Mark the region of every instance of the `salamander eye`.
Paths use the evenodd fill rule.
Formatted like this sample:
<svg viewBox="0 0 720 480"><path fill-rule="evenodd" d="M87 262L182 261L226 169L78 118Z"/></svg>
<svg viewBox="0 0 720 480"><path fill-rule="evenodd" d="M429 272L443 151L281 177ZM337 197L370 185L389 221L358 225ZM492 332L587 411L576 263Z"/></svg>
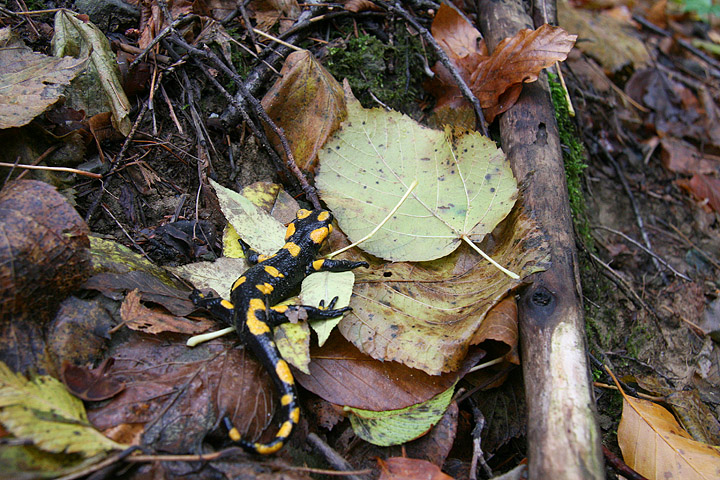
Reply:
<svg viewBox="0 0 720 480"><path fill-rule="evenodd" d="M296 216L297 219L303 219L308 217L312 212L306 209L301 209L297 211Z"/></svg>

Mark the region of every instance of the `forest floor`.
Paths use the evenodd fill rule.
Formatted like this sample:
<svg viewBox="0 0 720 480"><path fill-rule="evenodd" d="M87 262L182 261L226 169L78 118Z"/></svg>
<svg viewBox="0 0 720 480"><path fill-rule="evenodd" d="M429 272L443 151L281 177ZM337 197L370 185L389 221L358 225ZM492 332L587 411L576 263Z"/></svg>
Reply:
<svg viewBox="0 0 720 480"><path fill-rule="evenodd" d="M558 109L580 260L587 343L603 445L619 456L618 426L623 414L622 399L602 365L609 366L630 393L641 393L668 408L697 442L720 446L720 217L720 92L719 31L714 17L683 11L668 2L638 2L628 7L617 1L593 9L559 3L559 26L579 36L574 49L561 67L575 114ZM89 15L125 62L123 85L132 106L128 113L128 143L107 116L92 123L72 109L57 107L37 121L35 133L22 129L0 130L0 142L7 146L0 159L7 163L29 163L42 156L52 158L59 138L67 139L73 123L85 130L82 148L46 163L103 174L103 181L55 171L34 176L58 187L85 220L92 234L124 244L156 265L172 267L222 256L222 235L226 224L215 196L206 189L209 177L236 191L260 181L279 184L304 207L311 207L306 190L269 155L265 144L227 100L238 93L232 79L199 51L186 54L184 40L194 45L207 43L245 79L261 71L264 75L247 84L258 100L272 87L282 66L263 50L268 42L257 31L288 32L283 38L306 49L338 80L346 79L363 106L398 110L427 125L443 123L434 108L439 87L427 85L436 54L403 19L380 8L354 13L338 8L313 13L319 20L309 23L295 23L308 6L286 1L283 13L251 1L247 11L236 11L237 1L168 2L171 16L197 15L163 40L158 51L129 71L126 66L165 26L160 2L141 2L141 7L125 10L101 1L97 10L83 12L79 2L31 2L44 8L68 7ZM426 446L411 446L454 478L467 478L473 452L471 434L478 408L488 423L481 437L487 464L480 478L510 470L525 457L519 368L485 400L469 400L447 414ZM357 469L378 469L375 459L400 456L400 449L358 446L347 421L328 403L303 389L312 422L300 427L302 437L318 432ZM51 54L55 12L25 15L14 5L0 9L0 21L36 52ZM437 7L433 2L409 2L414 19L429 30ZM180 452L166 441L164 452L197 454L200 442L187 438ZM188 474L197 466L160 466L159 462L141 468ZM305 479L305 472L274 465L272 474ZM322 465L295 449L292 465ZM455 2L471 22L476 18L471 2ZM214 467L230 476L244 470L219 461ZM95 288L118 301L118 291L103 285ZM197 229L204 230L207 242L197 242ZM496 122L490 125L490 136L499 139ZM254 33L243 26L248 19L258 28ZM442 442L440 426L453 438ZM64 140L63 152L78 144ZM433 458L433 448L446 453Z"/></svg>

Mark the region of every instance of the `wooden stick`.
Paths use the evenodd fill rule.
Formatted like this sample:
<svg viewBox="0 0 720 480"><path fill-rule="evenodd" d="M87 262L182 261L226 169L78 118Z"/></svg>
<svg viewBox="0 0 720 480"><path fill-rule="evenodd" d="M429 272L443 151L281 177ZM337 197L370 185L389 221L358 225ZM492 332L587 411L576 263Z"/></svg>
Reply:
<svg viewBox="0 0 720 480"><path fill-rule="evenodd" d="M576 252L562 154L547 80L542 77L535 83L525 84L518 102L500 117L500 131L503 148L520 183L525 186L524 201L547 233L552 255L552 267L532 277L534 283L522 292L519 307L521 347L528 411L527 437L530 479L604 479L604 468L585 351L584 322ZM508 0L501 2L478 2L480 27L490 50L494 49L502 39L513 35L523 28L532 28L531 20L519 0Z"/></svg>

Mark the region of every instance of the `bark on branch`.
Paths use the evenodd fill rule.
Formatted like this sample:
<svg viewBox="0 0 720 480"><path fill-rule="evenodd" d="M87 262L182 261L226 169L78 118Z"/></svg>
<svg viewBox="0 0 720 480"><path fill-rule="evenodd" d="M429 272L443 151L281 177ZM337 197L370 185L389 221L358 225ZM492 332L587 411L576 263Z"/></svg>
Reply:
<svg viewBox="0 0 720 480"><path fill-rule="evenodd" d="M524 199L549 236L552 258L552 268L535 276L533 285L523 292L519 305L521 343L528 410L529 475L531 479L604 479L604 472L592 393L586 359L584 323L578 267L561 150L547 80L541 77L537 82L525 85L519 101L499 119L503 149L509 158L516 176L526 187ZM480 28L491 52L502 39L513 35L523 28L532 28L531 19L524 11L520 0L478 1Z"/></svg>

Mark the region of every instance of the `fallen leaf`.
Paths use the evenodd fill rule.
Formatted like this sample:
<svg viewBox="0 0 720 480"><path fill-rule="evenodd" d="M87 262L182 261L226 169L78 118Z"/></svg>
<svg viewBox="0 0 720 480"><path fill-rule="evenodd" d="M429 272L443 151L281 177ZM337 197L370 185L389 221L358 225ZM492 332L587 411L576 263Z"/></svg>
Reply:
<svg viewBox="0 0 720 480"><path fill-rule="evenodd" d="M36 117L58 101L63 94L64 89L70 82L85 66L87 60L68 57L51 57L34 52L29 48L7 27L0 30L0 129L23 126L29 123Z"/></svg>
<svg viewBox="0 0 720 480"><path fill-rule="evenodd" d="M666 409L650 401L629 397L622 391L623 397L623 412L618 431L618 442L625 462L633 469L649 479L681 478L685 480L701 479L706 480L720 478L720 453L717 448L694 440L689 435Z"/></svg>
<svg viewBox="0 0 720 480"><path fill-rule="evenodd" d="M352 242L358 241L376 227L396 205L415 179L418 183L416 188L387 223L369 239L360 245L361 249L386 260L397 261L422 261L440 258L455 250L465 236L478 243L509 213L517 197L517 184L506 158L493 142L476 132L443 132L423 127L405 115L380 109L364 109L345 85L349 117L341 129L325 145L319 154L321 163L316 183L321 195Z"/></svg>
<svg viewBox="0 0 720 480"><path fill-rule="evenodd" d="M44 344L44 328L62 300L83 283L90 273L88 227L72 206L52 186L39 181L23 180L10 183L0 193L0 215L2 227L0 233L0 359L16 370L23 371L31 366L38 371L47 371L46 356Z"/></svg>
<svg viewBox="0 0 720 480"><path fill-rule="evenodd" d="M111 378L104 375L107 369L114 361L113 357L108 357L97 367L93 369L89 369L68 363L67 361L63 363L60 373L63 382L71 393L77 397L87 401L99 401L109 399L121 392L125 387L124 383L115 378Z"/></svg>
<svg viewBox="0 0 720 480"><path fill-rule="evenodd" d="M454 372L441 375L431 375L395 362L383 362L370 358L344 339L338 332L334 332L323 347L312 346L310 351L312 360L309 366L310 374L296 373L296 379L300 385L329 402L338 405L354 407L361 409L377 411L396 410L424 402L448 389L472 367L483 356L483 352L475 350L465 358L460 369Z"/></svg>
<svg viewBox="0 0 720 480"><path fill-rule="evenodd" d="M399 445L418 438L423 435L442 418L451 401L454 390L454 384L449 389L422 403L396 410L376 411L364 410L351 407L345 408L349 415L351 425L355 434L364 440L375 445L382 446Z"/></svg>
<svg viewBox="0 0 720 480"><path fill-rule="evenodd" d="M703 153L689 143L679 139L671 137L664 137L661 141L662 149L661 158L664 167L673 172L688 174L711 174L720 172L720 156Z"/></svg>
<svg viewBox="0 0 720 480"><path fill-rule="evenodd" d="M253 0L248 5L248 9L257 21L257 28L264 31L269 32L274 25L279 21L280 25L280 32L282 33L290 28L301 12L300 6L296 0Z"/></svg>
<svg viewBox="0 0 720 480"><path fill-rule="evenodd" d="M720 212L720 179L700 174L696 174L689 180L681 179L677 181L678 185L685 190L691 193L696 200L708 210L708 206L717 212Z"/></svg>
<svg viewBox="0 0 720 480"><path fill-rule="evenodd" d="M601 12L585 10L581 8L575 8L566 0L557 1L557 12L559 25L569 32L578 33L580 40L577 45L582 52L598 61L607 74L616 74L626 67L637 70L650 63L649 53L643 41L636 37L631 33L634 29L627 22L618 20L606 15Z"/></svg>
<svg viewBox="0 0 720 480"><path fill-rule="evenodd" d="M396 361L432 374L457 370L466 354L474 333L483 321L487 312L520 282L507 276L464 245L450 256L427 264L405 263L392 263L368 270L356 272L356 284L351 305L353 311L345 315L338 327L343 335L362 351L377 359ZM536 224L519 208L513 211L498 233L493 258L519 274L521 278L547 267L547 250L546 240Z"/></svg>
<svg viewBox="0 0 720 480"><path fill-rule="evenodd" d="M130 133L131 126L130 115L131 106L123 89L115 55L112 51L107 37L92 23L78 18L77 14L62 8L56 13L54 26L55 32L52 40L53 52L55 56L73 55L87 62L87 75L83 76L84 85L67 91L68 103L77 109L82 107L89 116L109 110L112 112L112 123L116 130L126 136Z"/></svg>
<svg viewBox="0 0 720 480"><path fill-rule="evenodd" d="M216 324L212 321L200 319L196 321L192 321L186 318L168 314L143 306L140 301L141 295L139 289L134 289L127 294L120 308L120 314L124 324L131 329L141 331L152 334L163 332L170 332L188 334L198 334L208 330Z"/></svg>
<svg viewBox="0 0 720 480"><path fill-rule="evenodd" d="M82 401L69 394L61 382L49 376L35 376L29 380L20 374L13 373L4 363L0 362L0 423L18 439L25 440L46 451L57 453L78 453L87 458L108 450L124 449L125 445L119 444L109 439L93 428L88 421Z"/></svg>
<svg viewBox="0 0 720 480"><path fill-rule="evenodd" d="M317 153L327 139L340 125L346 114L345 97L341 86L309 51L303 50L288 56L280 73L281 77L262 99L262 104L268 114L283 131L289 143L298 166L305 170L312 170L317 160ZM266 130L277 151L285 153L276 134L268 128Z"/></svg>
<svg viewBox="0 0 720 480"><path fill-rule="evenodd" d="M504 346L495 354L491 353L486 357L486 361L500 356L504 356L506 360L514 364L519 365L520 361L518 349L518 342L519 338L518 334L517 305L514 296L510 295L492 308L474 335L471 344L475 345L478 344L486 351L490 351L492 347L485 342L488 341L496 342Z"/></svg>
<svg viewBox="0 0 720 480"><path fill-rule="evenodd" d="M380 480L453 480L451 477L443 473L438 466L425 460L401 457L394 457L383 460L378 459L381 470Z"/></svg>
<svg viewBox="0 0 720 480"><path fill-rule="evenodd" d="M535 82L541 71L558 61L563 61L573 46L576 36L568 34L560 28L545 24L534 30L523 29L513 37L504 39L489 57L484 42L478 43L479 32L453 7L442 4L436 15L431 28L432 34L448 55L479 101L487 121L492 122L495 117L512 106L519 96L523 83ZM466 110L468 103L461 94L459 89L447 70L438 62L433 68L437 78L427 84L426 88L438 98L436 112L442 116L452 115L452 109Z"/></svg>

